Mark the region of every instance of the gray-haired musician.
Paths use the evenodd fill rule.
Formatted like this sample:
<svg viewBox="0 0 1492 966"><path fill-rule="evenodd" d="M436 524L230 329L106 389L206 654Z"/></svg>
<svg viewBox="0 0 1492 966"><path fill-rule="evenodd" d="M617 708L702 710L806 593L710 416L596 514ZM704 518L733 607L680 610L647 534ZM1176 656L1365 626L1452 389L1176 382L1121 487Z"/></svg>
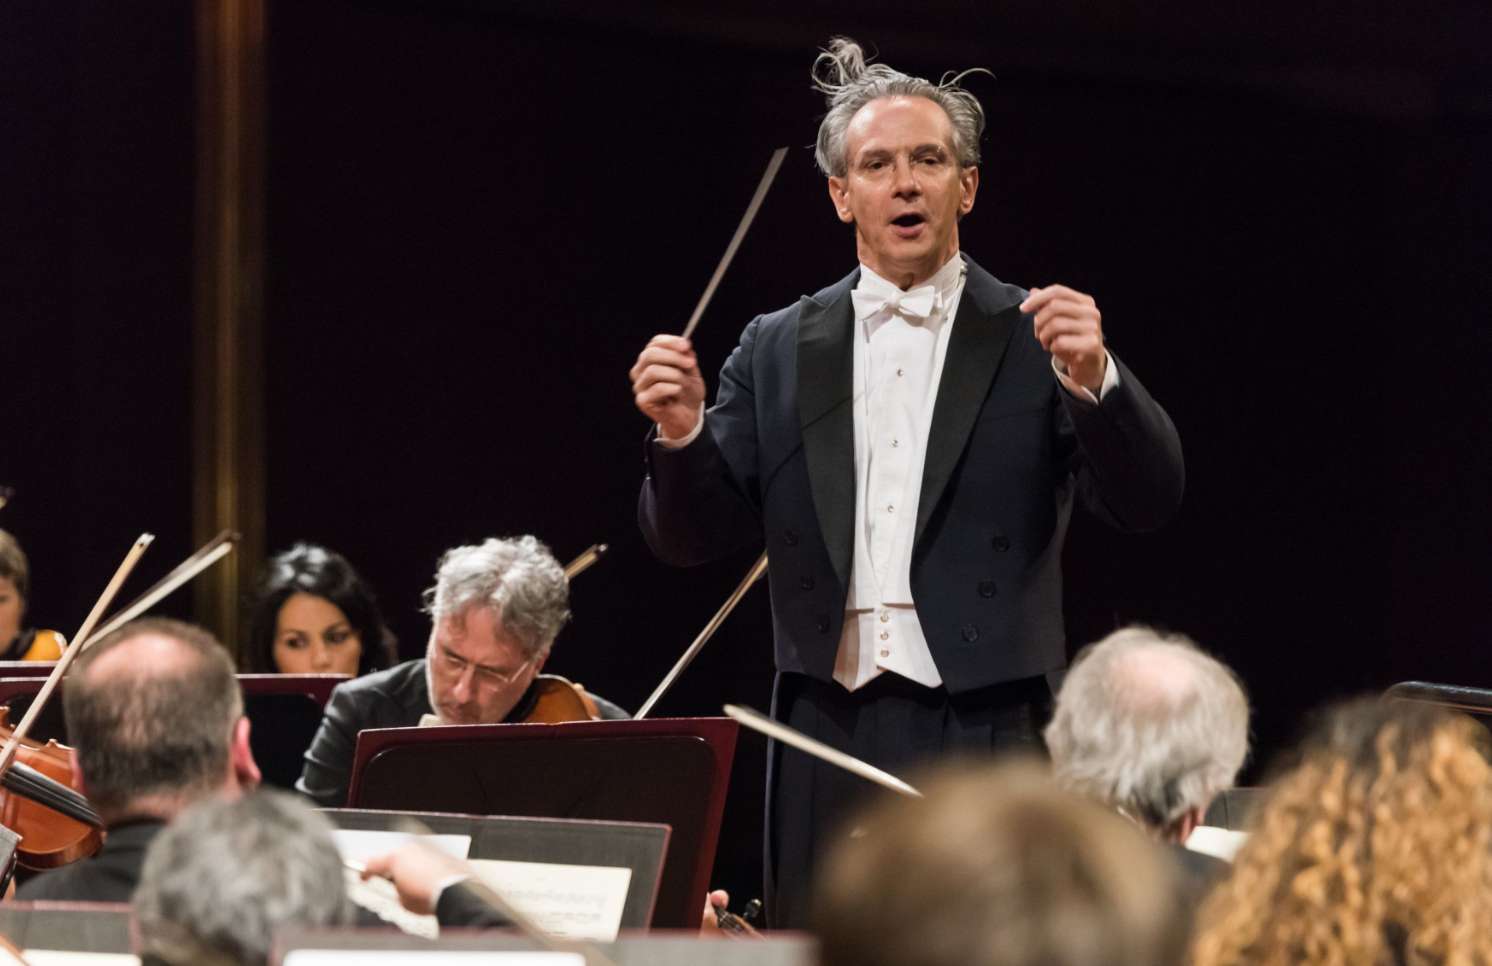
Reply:
<svg viewBox="0 0 1492 966"><path fill-rule="evenodd" d="M722 370L715 405L704 413L705 384L688 340L655 335L631 370L636 406L657 425L639 508L641 526L653 550L667 562L690 566L763 541L769 554L777 670L773 714L793 727L892 771L947 753L1036 744L1051 694L1045 677L1066 663L1059 556L1074 497L1117 528L1140 531L1163 525L1180 505L1184 476L1180 442L1168 416L1105 345L1095 299L1061 284L1028 290L997 280L959 249L959 222L975 208L983 110L956 77L938 84L867 61L858 44L840 38L815 61L814 80L828 100L816 152L836 217L852 227L859 265L839 282L751 322ZM856 777L777 747L769 757L768 912L774 926L804 925L809 875L827 829L864 790Z"/></svg>

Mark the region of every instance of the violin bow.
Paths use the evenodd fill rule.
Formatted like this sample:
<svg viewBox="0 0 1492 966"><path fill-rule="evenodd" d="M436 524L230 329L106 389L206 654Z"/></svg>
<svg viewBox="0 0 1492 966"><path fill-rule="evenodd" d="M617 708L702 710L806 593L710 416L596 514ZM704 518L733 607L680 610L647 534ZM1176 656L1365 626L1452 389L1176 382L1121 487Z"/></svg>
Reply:
<svg viewBox="0 0 1492 966"><path fill-rule="evenodd" d="M723 709L725 714L745 726L883 787L910 797L923 797L920 791L892 774L807 736L750 708L727 704Z"/></svg>
<svg viewBox="0 0 1492 966"><path fill-rule="evenodd" d="M231 531L224 530L113 618L102 628L75 647L68 648L68 654L75 650L80 653L148 609L231 551L239 537ZM102 821L84 797L71 788L21 763L13 761L0 775L0 785L25 797L41 803L83 823L102 828ZM32 707L42 700L40 692Z"/></svg>
<svg viewBox="0 0 1492 966"><path fill-rule="evenodd" d="M9 771L19 747L34 721L82 648L71 646L66 648L37 694L28 710L16 727L0 752L0 777ZM82 642L91 634L95 625L154 538L152 534L144 533L136 540L73 639Z"/></svg>
<svg viewBox="0 0 1492 966"><path fill-rule="evenodd" d="M185 560L138 598L117 614L102 628L81 643L80 650L90 647L101 639L147 611L157 603L225 556L235 548L239 535L232 531L224 530Z"/></svg>
<svg viewBox="0 0 1492 966"><path fill-rule="evenodd" d="M718 629L750 588L765 574L768 563L767 554L763 553L723 605L683 654L634 716L634 720L640 720L646 717L653 707Z"/></svg>
<svg viewBox="0 0 1492 966"><path fill-rule="evenodd" d="M695 330L704 312L751 225L771 186L787 152L788 147L781 147L774 152L746 210L726 250L687 324L682 334L683 338L689 338Z"/></svg>
<svg viewBox="0 0 1492 966"><path fill-rule="evenodd" d="M591 567L605 555L609 549L609 545L602 543L592 545L565 566L564 573L567 580L572 579Z"/></svg>

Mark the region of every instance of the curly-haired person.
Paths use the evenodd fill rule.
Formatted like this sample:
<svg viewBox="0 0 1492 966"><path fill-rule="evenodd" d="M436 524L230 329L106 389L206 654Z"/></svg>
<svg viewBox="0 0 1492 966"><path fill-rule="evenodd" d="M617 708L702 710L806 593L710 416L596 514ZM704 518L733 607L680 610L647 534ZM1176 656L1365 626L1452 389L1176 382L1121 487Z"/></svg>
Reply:
<svg viewBox="0 0 1492 966"><path fill-rule="evenodd" d="M1233 875L1213 892L1203 908L1194 953L1195 966L1283 962L1333 964L1492 964L1492 773L1487 732L1470 719L1428 706L1360 700L1330 711L1304 747L1298 763L1278 778L1254 823L1250 840L1235 860Z"/></svg>

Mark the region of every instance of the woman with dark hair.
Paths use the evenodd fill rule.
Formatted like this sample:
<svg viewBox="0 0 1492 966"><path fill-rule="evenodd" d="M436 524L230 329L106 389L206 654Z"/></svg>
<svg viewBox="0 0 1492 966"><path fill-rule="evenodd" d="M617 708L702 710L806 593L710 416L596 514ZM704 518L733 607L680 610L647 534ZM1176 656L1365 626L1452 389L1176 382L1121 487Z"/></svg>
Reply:
<svg viewBox="0 0 1492 966"><path fill-rule="evenodd" d="M64 637L56 631L24 627L27 599L30 593L28 560L19 543L6 531L0 529L0 660L24 660L47 661L58 659L66 642Z"/></svg>
<svg viewBox="0 0 1492 966"><path fill-rule="evenodd" d="M360 675L392 665L396 651L395 639L385 625L371 589L343 556L319 545L300 543L271 559L262 577L250 614L249 635L242 662L246 671L253 673L338 673Z"/></svg>

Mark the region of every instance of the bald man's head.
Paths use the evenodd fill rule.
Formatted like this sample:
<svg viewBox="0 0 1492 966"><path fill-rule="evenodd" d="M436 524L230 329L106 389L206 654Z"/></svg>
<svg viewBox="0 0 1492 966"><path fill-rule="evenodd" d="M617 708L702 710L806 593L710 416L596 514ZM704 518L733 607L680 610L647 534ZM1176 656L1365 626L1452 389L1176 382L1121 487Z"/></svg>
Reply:
<svg viewBox="0 0 1492 966"><path fill-rule="evenodd" d="M1163 635L1144 627L1120 629L1082 652L1064 680L1052 721L1044 733L1057 777L1065 785L1118 808L1163 835L1179 838L1200 818L1213 798L1232 784L1247 754L1248 707L1246 695L1234 673L1183 637Z"/></svg>
<svg viewBox="0 0 1492 966"><path fill-rule="evenodd" d="M242 700L231 663L223 647L204 629L175 621L149 618L126 625L83 654L66 680L63 707L70 739L75 749L88 796L106 821L145 816L168 818L181 807L232 784L242 752L234 746L241 738L246 748L247 730L242 718Z"/></svg>

